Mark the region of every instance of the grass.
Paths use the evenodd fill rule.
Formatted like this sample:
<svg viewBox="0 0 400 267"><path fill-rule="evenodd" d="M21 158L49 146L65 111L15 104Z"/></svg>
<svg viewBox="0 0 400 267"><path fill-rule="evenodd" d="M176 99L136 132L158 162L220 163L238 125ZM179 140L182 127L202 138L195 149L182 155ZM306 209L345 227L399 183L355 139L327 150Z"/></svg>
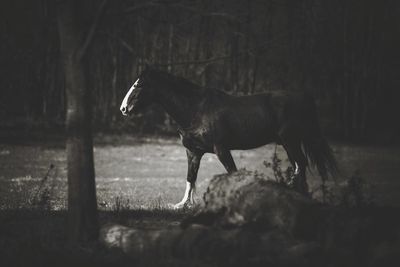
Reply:
<svg viewBox="0 0 400 267"><path fill-rule="evenodd" d="M125 260L123 255L106 250L97 244L84 248L72 250L64 245L66 238L66 199L67 189L65 152L62 143L42 142L20 144L0 144L0 266L20 265L55 266L70 266L80 264L97 266L122 265L131 266L131 260ZM187 165L185 151L176 139L122 137L118 136L104 136L97 139L94 151L95 157L97 195L99 207L100 224L117 223L142 229L159 229L167 227L178 227L183 218L195 212L195 210L170 210L169 204L179 202L184 192ZM400 197L397 192L400 188L398 176L400 169L400 154L398 148L378 147L361 147L336 144L334 150L344 176L339 179L339 183L345 188L353 188L348 195L349 206L356 202L365 203L369 201L369 194L364 195L356 190L367 185L372 185L376 193L375 202L382 205L400 205ZM262 172L273 179L279 179L279 175L284 175L288 165L285 153L281 147L277 148L277 158L273 158L275 146L269 145L254 150L244 151L234 151L233 155L239 168L244 167ZM201 204L201 197L213 175L225 171L214 155L205 155L201 163L197 186L197 199ZM308 180L317 197L320 184L320 178L311 173ZM187 262L168 259L162 262L166 265L187 266ZM272 170L271 165L263 163L270 160L279 165L279 169ZM351 176L355 168L361 170L358 176ZM196 267L203 263L191 262Z"/></svg>
<svg viewBox="0 0 400 267"><path fill-rule="evenodd" d="M133 260L116 251L108 250L98 243L89 244L84 247L79 247L71 248L67 246L66 229L67 216L66 211L45 211L38 209L22 209L18 210L9 210L0 212L0 266L108 266L111 264L114 266L131 266ZM160 210L155 209L151 210L100 211L99 218L101 225L112 223L117 223L133 227L139 229L159 229L169 227L179 227L179 222L186 216L188 216L189 211Z"/></svg>
<svg viewBox="0 0 400 267"><path fill-rule="evenodd" d="M126 266L130 266L134 263L131 258L116 251L107 249L97 242L88 244L83 247L76 247L72 248L67 246L67 213L65 209L52 211L50 199L46 197L47 191L42 188L38 200L29 200L32 204L29 208L22 207L0 210L0 266ZM116 197L109 207L99 209L99 225L118 224L132 227L136 229L156 230L168 228L180 228L180 222L186 217L196 212L196 209L187 209L175 210L167 208L163 202L156 202L150 203L144 208L132 207L129 200L121 197ZM174 265L181 263L175 260Z"/></svg>
<svg viewBox="0 0 400 267"><path fill-rule="evenodd" d="M145 209L155 203L166 206L170 203L178 203L184 193L187 164L185 150L179 143L178 139L144 138L135 139L131 137L105 136L97 139L94 153L95 157L97 192L98 201L101 209L109 209L117 197L128 200L131 208L140 208ZM53 165L45 184L49 191L51 209L57 210L66 209L66 161L64 149L60 143L53 143L49 142L20 145L0 144L0 208L19 208L32 206L27 200L32 198L49 169ZM400 154L398 148L380 147L361 147L335 144L333 148L344 176L338 179L338 183L346 183L346 177L351 177L355 169L360 169L360 176L364 177L366 182L372 185L377 193L376 202L386 205L400 205L400 197L397 193L400 189L400 181L397 176L400 171ZM270 177L276 177L272 170L264 165L265 160L270 161L275 149L275 145L269 145L257 149L245 151L234 151L233 155L238 167L265 173ZM226 172L215 156L207 153L202 160L197 181L197 199L201 202L201 197L213 175ZM320 183L320 178L314 173L310 173L308 179L311 190L318 190ZM279 145L277 151L282 166L282 170L286 170L288 163L285 152Z"/></svg>

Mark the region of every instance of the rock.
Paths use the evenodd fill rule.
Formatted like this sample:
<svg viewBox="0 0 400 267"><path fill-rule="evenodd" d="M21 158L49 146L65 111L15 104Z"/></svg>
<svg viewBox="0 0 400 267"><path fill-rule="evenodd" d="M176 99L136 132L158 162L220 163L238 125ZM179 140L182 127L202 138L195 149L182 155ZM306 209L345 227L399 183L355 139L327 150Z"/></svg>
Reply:
<svg viewBox="0 0 400 267"><path fill-rule="evenodd" d="M205 206L193 217L185 221L183 225L188 225L192 223L197 223L207 225L230 226L251 226L258 229L278 229L290 232L294 232L301 228L306 224L311 223L309 216L303 216L313 210L319 211L320 207L318 203L291 189L286 186L273 181L267 180L264 175L244 170L240 170L232 174L225 174L214 176L210 183L204 196Z"/></svg>

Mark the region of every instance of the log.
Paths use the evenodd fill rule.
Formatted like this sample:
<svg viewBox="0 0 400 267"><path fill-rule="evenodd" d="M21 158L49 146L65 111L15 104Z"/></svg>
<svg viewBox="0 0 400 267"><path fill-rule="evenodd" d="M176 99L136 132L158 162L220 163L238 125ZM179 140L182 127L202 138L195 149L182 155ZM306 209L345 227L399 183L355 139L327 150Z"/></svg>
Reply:
<svg viewBox="0 0 400 267"><path fill-rule="evenodd" d="M154 257L161 261L172 257L183 259L197 260L204 262L213 262L236 266L253 261L259 263L266 263L285 266L300 263L313 266L310 260L315 261L319 257L309 256L320 254L320 246L315 242L303 242L295 240L285 233L276 230L268 232L260 233L241 228L231 229L223 229L194 224L189 226L184 229L180 228L171 229L149 230L137 229L115 224L110 224L103 227L100 233L100 239L106 247L121 250L126 254L137 260L144 259L154 259Z"/></svg>
<svg viewBox="0 0 400 267"><path fill-rule="evenodd" d="M293 238L287 229L294 229L302 208L316 205L313 201L292 190L276 183L267 181L260 175L243 170L234 174L218 175L213 178L204 197L206 205L198 214L185 220L181 227L155 230L146 230L133 228L115 224L110 224L103 227L100 234L100 240L106 247L119 249L134 258L152 257L153 254L159 257L167 257L174 256L185 259L198 259L234 265L251 259L257 262L286 265L290 263L299 263L310 264L309 259L316 259L316 257L307 257L311 254L316 254L320 249L317 243L313 241L299 241ZM253 226L257 224L269 231L259 231L261 227L245 227L249 225Z"/></svg>
<svg viewBox="0 0 400 267"><path fill-rule="evenodd" d="M256 264L266 266L381 266L382 262L400 262L400 221L397 217L399 208L374 208L354 209L326 206L300 194L283 185L268 180L261 174L241 170L232 174L217 175L213 178L204 196L205 205L194 215L184 220L182 225L154 230L140 229L113 224L105 225L100 231L100 240L106 247L116 249L135 259L155 259L162 262L170 258L202 262L211 262L215 265L247 266Z"/></svg>

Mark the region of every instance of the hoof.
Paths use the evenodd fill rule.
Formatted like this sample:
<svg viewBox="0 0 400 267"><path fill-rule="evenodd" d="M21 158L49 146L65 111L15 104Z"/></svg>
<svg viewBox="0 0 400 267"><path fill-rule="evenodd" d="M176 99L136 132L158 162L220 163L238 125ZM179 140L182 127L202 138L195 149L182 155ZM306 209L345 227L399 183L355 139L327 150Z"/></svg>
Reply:
<svg viewBox="0 0 400 267"><path fill-rule="evenodd" d="M175 204L169 203L168 206L168 208L175 210L182 209L185 207L185 203L179 203Z"/></svg>
<svg viewBox="0 0 400 267"><path fill-rule="evenodd" d="M188 201L183 203L181 202L180 202L176 204L168 204L168 207L175 210L184 209L189 209L195 206L195 204L193 203L191 203Z"/></svg>
<svg viewBox="0 0 400 267"><path fill-rule="evenodd" d="M172 205L172 209L176 210L185 208L186 204L184 203L178 203L174 205Z"/></svg>
<svg viewBox="0 0 400 267"><path fill-rule="evenodd" d="M287 182L287 186L292 189L306 196L309 196L308 186L306 182L305 181L301 182L299 178L298 180L298 177L291 177L291 179Z"/></svg>
<svg viewBox="0 0 400 267"><path fill-rule="evenodd" d="M297 186L295 185L298 184L297 180L295 176L290 177L287 181L286 184L289 188L296 189Z"/></svg>

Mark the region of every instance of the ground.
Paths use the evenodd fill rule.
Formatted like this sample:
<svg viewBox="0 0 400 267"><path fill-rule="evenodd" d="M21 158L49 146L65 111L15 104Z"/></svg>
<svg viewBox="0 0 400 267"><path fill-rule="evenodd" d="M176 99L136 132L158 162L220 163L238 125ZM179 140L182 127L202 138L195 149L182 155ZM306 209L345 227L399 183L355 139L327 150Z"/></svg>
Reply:
<svg viewBox="0 0 400 267"><path fill-rule="evenodd" d="M35 263L52 265L53 260L59 262L59 258L74 259L64 248L65 234L66 182L66 160L63 141L58 140L32 141L0 143L0 259L4 259ZM180 221L194 211L175 211L168 209L168 204L179 202L184 194L187 165L185 151L178 138L139 138L128 136L98 136L95 140L95 159L97 192L101 224L112 222L147 229L158 229L168 227L179 227ZM333 143L332 146L342 172L337 183L342 184L358 169L377 205L392 206L400 206L400 182L398 175L400 168L400 148L371 146L358 146ZM264 161L270 161L275 149L275 145L268 145L257 149L245 151L234 151L233 155L238 167L263 172L274 179L273 171L265 166ZM203 194L213 175L225 172L215 155L206 154L202 160L198 176L197 191L197 201L201 203ZM115 263L121 256L109 255L100 248L93 248L82 252L73 252L79 259L84 258L90 262ZM320 179L313 173L309 173L310 188L318 194ZM288 163L285 152L278 145L277 154L283 161L283 169ZM65 266L72 265L73 261L65 261Z"/></svg>
<svg viewBox="0 0 400 267"><path fill-rule="evenodd" d="M177 203L184 194L187 165L185 150L177 138L135 138L127 136L103 136L98 138L94 150L98 201L100 208L105 209L111 208L116 205L122 205L137 209L141 208L164 207L169 203ZM60 210L66 207L66 159L63 144L59 142L36 142L21 145L17 144L0 144L0 208L26 207L27 203L36 193L51 164L55 166L50 171L44 185L49 188L49 195L52 209ZM400 197L397 193L400 189L400 180L398 176L400 169L400 148L369 146L359 146L339 144L332 144L333 149L341 170L339 183L352 175L354 171L359 170L360 174L371 187L377 202L383 205L400 205ZM271 144L257 149L242 151L234 151L233 156L238 167L263 172L273 178L272 170L265 167L264 161L270 161L276 145ZM197 200L201 203L201 198L209 182L213 175L226 172L214 154L206 154L201 162L197 183ZM309 174L309 182L311 190L318 190L320 180L315 171ZM279 145L277 149L278 155L283 161L283 169L288 164L286 154Z"/></svg>

